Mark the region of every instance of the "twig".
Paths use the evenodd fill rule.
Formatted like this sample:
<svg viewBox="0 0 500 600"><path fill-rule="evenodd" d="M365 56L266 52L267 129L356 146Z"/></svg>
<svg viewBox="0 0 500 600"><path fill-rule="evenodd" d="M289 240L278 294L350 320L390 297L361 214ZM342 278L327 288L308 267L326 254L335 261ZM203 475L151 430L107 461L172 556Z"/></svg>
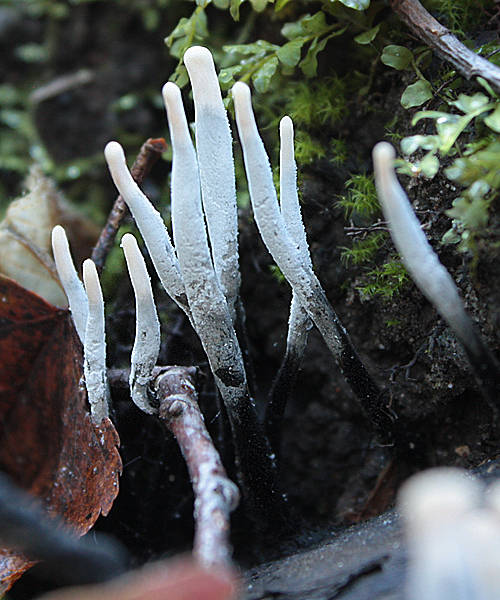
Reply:
<svg viewBox="0 0 500 600"><path fill-rule="evenodd" d="M237 506L239 498L238 488L227 476L219 456L205 427L204 420L197 403L197 396L194 384L196 368L173 366L166 368L155 380L154 387L159 403L159 418L176 438L186 463L193 486L195 498L195 536L193 554L203 565L225 566L231 561L231 548L229 539L230 525L230 512Z"/></svg>
<svg viewBox="0 0 500 600"><path fill-rule="evenodd" d="M125 215L127 208L123 199L120 194L116 199L108 217L107 221L93 250L91 258L95 263L99 273L101 272L108 254L114 242L118 230ZM131 173L134 180L140 185L145 179L160 156L167 148L164 138L148 138L141 148L131 169Z"/></svg>
<svg viewBox="0 0 500 600"><path fill-rule="evenodd" d="M463 44L430 14L426 10L418 0L392 0L392 9L410 29L416 36L436 52L440 57L449 62L467 79L474 77L482 77L488 82L496 92L500 92L500 68L472 51Z"/></svg>

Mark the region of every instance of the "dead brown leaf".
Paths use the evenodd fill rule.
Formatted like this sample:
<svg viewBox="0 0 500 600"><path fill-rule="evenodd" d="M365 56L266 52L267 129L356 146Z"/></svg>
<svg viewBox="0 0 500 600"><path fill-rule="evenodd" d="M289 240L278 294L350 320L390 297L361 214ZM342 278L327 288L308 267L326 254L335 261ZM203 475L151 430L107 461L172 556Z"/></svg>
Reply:
<svg viewBox="0 0 500 600"><path fill-rule="evenodd" d="M119 440L117 432L109 419L105 419L96 427L90 419L85 388L82 382L83 370L82 348L68 311L56 308L10 279L0 275L0 469L7 473L16 484L40 498L49 516L58 514L74 532L83 535L92 527L100 514L107 515L118 492L118 478L121 472L121 460L118 452ZM5 592L32 564L26 558L7 549L0 549L0 589Z"/></svg>

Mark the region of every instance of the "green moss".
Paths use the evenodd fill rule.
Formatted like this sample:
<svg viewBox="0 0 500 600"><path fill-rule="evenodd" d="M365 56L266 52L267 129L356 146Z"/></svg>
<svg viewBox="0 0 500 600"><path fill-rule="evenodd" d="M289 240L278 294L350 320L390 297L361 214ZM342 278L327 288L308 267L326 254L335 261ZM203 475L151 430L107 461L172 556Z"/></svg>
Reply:
<svg viewBox="0 0 500 600"><path fill-rule="evenodd" d="M336 203L344 209L345 218L349 219L355 216L370 218L375 216L380 212L380 208L374 182L373 176L364 174L356 174L346 181L345 186L347 190L347 194Z"/></svg>
<svg viewBox="0 0 500 600"><path fill-rule="evenodd" d="M409 280L408 274L402 262L398 259L394 258L385 263L380 267L373 269L367 273L367 282L357 288L360 293L362 299L367 299L379 296L385 300L389 300L399 293L404 286Z"/></svg>
<svg viewBox="0 0 500 600"><path fill-rule="evenodd" d="M342 248L341 259L346 265L351 262L355 265L359 265L370 261L374 259L378 251L383 245L387 238L387 234L384 232L375 232L370 234L364 239L354 241L351 248L345 247Z"/></svg>

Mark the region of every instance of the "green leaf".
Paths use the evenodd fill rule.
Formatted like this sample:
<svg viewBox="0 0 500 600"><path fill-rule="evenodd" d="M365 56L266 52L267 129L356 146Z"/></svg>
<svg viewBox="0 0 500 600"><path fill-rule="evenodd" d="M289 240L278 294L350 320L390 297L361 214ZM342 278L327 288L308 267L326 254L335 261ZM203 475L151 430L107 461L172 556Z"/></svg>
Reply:
<svg viewBox="0 0 500 600"><path fill-rule="evenodd" d="M213 0L214 5L218 8L223 10L227 10L228 7L229 9L230 4L230 0Z"/></svg>
<svg viewBox="0 0 500 600"><path fill-rule="evenodd" d="M420 149L436 151L439 145L439 140L438 136L432 135L413 135L415 136L410 136L403 139L400 144L401 150L403 154L408 156L412 154L417 150Z"/></svg>
<svg viewBox="0 0 500 600"><path fill-rule="evenodd" d="M220 85L222 89L229 89L233 85L235 81L234 76L241 72L243 68L243 65L234 65L234 66L223 69L219 72L219 77L218 75Z"/></svg>
<svg viewBox="0 0 500 600"><path fill-rule="evenodd" d="M267 5L270 0L249 0L252 5L253 9L257 12L261 12L265 9Z"/></svg>
<svg viewBox="0 0 500 600"><path fill-rule="evenodd" d="M277 0L275 7L275 12L278 12L286 6L290 1L291 0Z"/></svg>
<svg viewBox="0 0 500 600"><path fill-rule="evenodd" d="M230 14L234 21L239 21L239 13L240 5L246 0L230 0Z"/></svg>
<svg viewBox="0 0 500 600"><path fill-rule="evenodd" d="M329 39L341 35L347 28L346 26L340 30L336 31L325 37L318 42L319 38L315 38L311 44L304 59L300 63L299 65L303 73L308 77L312 77L316 74L318 61L317 60L317 56L325 47Z"/></svg>
<svg viewBox="0 0 500 600"><path fill-rule="evenodd" d="M450 103L466 114L475 111L480 108L488 104L489 100L483 93L477 93L472 96L468 96L464 94L460 94L457 100Z"/></svg>
<svg viewBox="0 0 500 600"><path fill-rule="evenodd" d="M401 105L407 109L412 107L419 106L432 97L432 89L430 83L426 80L419 79L417 82L408 86L404 91L401 98Z"/></svg>
<svg viewBox="0 0 500 600"><path fill-rule="evenodd" d="M254 85L257 92L262 93L266 92L270 84L272 78L277 68L279 62L277 57L272 57L271 59L266 61L252 76L252 81Z"/></svg>
<svg viewBox="0 0 500 600"><path fill-rule="evenodd" d="M459 221L468 230L476 231L484 228L488 222L488 203L481 197L475 197L471 200L464 197L460 197L452 202L453 207L452 209L445 211L448 216Z"/></svg>
<svg viewBox="0 0 500 600"><path fill-rule="evenodd" d="M319 11L312 15L307 15L299 21L301 25L304 33L315 34L322 34L327 27L327 24L325 18L325 12Z"/></svg>
<svg viewBox="0 0 500 600"><path fill-rule="evenodd" d="M348 7L359 11L366 10L370 5L370 0L339 0L341 3Z"/></svg>
<svg viewBox="0 0 500 600"><path fill-rule="evenodd" d="M430 152L420 161L419 166L420 169L423 174L430 179L431 179L435 176L439 169L439 161L437 157L431 152Z"/></svg>
<svg viewBox="0 0 500 600"><path fill-rule="evenodd" d="M298 38L286 43L275 52L280 62L287 66L292 67L297 65L301 58L301 49L306 40L302 38Z"/></svg>
<svg viewBox="0 0 500 600"><path fill-rule="evenodd" d="M384 48L381 57L381 62L386 65L398 70L405 70L410 64L413 57L412 52L403 46L395 45L389 45Z"/></svg>
<svg viewBox="0 0 500 600"><path fill-rule="evenodd" d="M491 129L497 133L500 133L500 104L495 108L494 112L487 116L484 120L485 124Z"/></svg>
<svg viewBox="0 0 500 600"><path fill-rule="evenodd" d="M378 33L380 29L381 24L379 24L369 30L358 35L353 38L355 42L361 45L366 45L370 43L374 40Z"/></svg>

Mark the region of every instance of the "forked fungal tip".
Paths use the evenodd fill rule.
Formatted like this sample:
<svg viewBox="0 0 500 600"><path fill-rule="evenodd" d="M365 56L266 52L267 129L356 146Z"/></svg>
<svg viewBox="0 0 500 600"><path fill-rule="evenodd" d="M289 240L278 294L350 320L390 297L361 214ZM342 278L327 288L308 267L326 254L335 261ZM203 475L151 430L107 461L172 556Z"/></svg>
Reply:
<svg viewBox="0 0 500 600"><path fill-rule="evenodd" d="M52 243L53 247L56 246L61 247L61 246L67 239L66 233L64 228L60 225L57 225L53 227L52 232Z"/></svg>
<svg viewBox="0 0 500 600"><path fill-rule="evenodd" d="M90 303L102 303L102 293L99 279L95 263L90 259L86 259L83 263L83 279L89 302Z"/></svg>
<svg viewBox="0 0 500 600"><path fill-rule="evenodd" d="M412 521L417 526L430 525L446 517L452 518L469 510L475 506L479 500L480 494L480 487L477 482L467 477L461 469L451 468L435 468L418 474L409 479L402 487L398 497L398 502L400 509L408 520Z"/></svg>
<svg viewBox="0 0 500 600"><path fill-rule="evenodd" d="M104 155L108 163L111 162L115 162L121 159L125 162L125 157L124 152L122 147L117 141L111 141L106 144L104 151Z"/></svg>
<svg viewBox="0 0 500 600"><path fill-rule="evenodd" d="M291 118L287 115L281 119L280 124L280 131L281 135L289 135L293 136L294 131L293 128L293 122Z"/></svg>
<svg viewBox="0 0 500 600"><path fill-rule="evenodd" d="M392 162L395 158L396 155L394 147L389 143L384 141L376 144L373 149L373 158L375 163L382 163L386 166L388 163L392 164Z"/></svg>
<svg viewBox="0 0 500 600"><path fill-rule="evenodd" d="M232 90L232 95L235 102L242 102L250 100L250 89L248 85L242 81L238 81L233 85Z"/></svg>
<svg viewBox="0 0 500 600"><path fill-rule="evenodd" d="M194 66L203 66L205 67L213 64L213 58L211 53L209 49L205 47L201 46L192 46L185 51L183 60L187 68L189 69Z"/></svg>
<svg viewBox="0 0 500 600"><path fill-rule="evenodd" d="M125 233L122 237L121 239L120 246L125 249L127 249L135 245L136 244L136 240L134 236L130 233Z"/></svg>
<svg viewBox="0 0 500 600"><path fill-rule="evenodd" d="M178 86L174 83L169 81L163 85L162 91L162 95L164 99L165 103L170 102L180 96L180 90Z"/></svg>

